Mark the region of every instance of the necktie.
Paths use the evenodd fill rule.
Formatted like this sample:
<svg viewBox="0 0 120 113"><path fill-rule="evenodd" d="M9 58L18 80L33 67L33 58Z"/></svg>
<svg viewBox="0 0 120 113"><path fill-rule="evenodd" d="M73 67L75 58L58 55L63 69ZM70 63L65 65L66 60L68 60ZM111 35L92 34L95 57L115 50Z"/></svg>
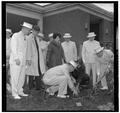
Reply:
<svg viewBox="0 0 120 113"><path fill-rule="evenodd" d="M40 76L41 74L40 65L40 61L39 57L40 59L39 54L39 48L36 38L34 38L37 50L38 56L38 70Z"/></svg>

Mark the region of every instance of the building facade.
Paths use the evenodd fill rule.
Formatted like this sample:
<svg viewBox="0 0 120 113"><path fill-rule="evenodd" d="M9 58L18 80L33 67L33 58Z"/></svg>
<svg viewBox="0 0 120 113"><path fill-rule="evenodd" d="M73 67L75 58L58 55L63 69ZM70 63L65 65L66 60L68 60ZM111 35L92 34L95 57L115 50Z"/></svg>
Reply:
<svg viewBox="0 0 120 113"><path fill-rule="evenodd" d="M96 40L97 40L103 43L112 43L113 46L114 42L114 25L113 14L96 6L91 3L55 3L42 7L32 3L18 3L10 4L12 3L7 3L6 6L6 11L7 19L6 17L7 24L6 28L10 28L15 32L20 30L20 26L19 25L24 21L28 22L32 24L37 24L40 26L41 32L43 32L45 35L47 41L48 39L47 37L49 33L56 32L60 32L62 35L63 37L64 33L68 32L72 35L72 39L71 40L75 41L77 46L79 56L80 56L81 46L83 42L83 41L87 40L86 35L87 37L88 32L95 32L97 36L96 35Z"/></svg>

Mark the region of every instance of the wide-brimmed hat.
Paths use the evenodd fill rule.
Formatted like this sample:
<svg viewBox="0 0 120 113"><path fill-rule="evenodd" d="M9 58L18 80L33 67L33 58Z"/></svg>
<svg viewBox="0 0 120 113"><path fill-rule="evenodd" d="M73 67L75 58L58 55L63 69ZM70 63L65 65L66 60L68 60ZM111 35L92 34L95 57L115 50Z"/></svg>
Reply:
<svg viewBox="0 0 120 113"><path fill-rule="evenodd" d="M32 29L33 25L29 23L25 22L23 22L23 24L21 26L31 29Z"/></svg>
<svg viewBox="0 0 120 113"><path fill-rule="evenodd" d="M53 33L51 33L47 36L50 38L53 37Z"/></svg>
<svg viewBox="0 0 120 113"><path fill-rule="evenodd" d="M65 33L63 37L64 38L71 38L72 36L71 37L70 33Z"/></svg>
<svg viewBox="0 0 120 113"><path fill-rule="evenodd" d="M74 61L70 61L69 63L75 68L79 65Z"/></svg>
<svg viewBox="0 0 120 113"><path fill-rule="evenodd" d="M39 32L37 36L43 38L44 38L44 34L40 33Z"/></svg>
<svg viewBox="0 0 120 113"><path fill-rule="evenodd" d="M12 34L12 30L10 29L6 29L6 32L8 32Z"/></svg>
<svg viewBox="0 0 120 113"><path fill-rule="evenodd" d="M93 32L89 32L91 33L88 33L87 38L96 36L97 35Z"/></svg>
<svg viewBox="0 0 120 113"><path fill-rule="evenodd" d="M96 54L100 52L105 48L103 47L99 47L95 49L95 52Z"/></svg>

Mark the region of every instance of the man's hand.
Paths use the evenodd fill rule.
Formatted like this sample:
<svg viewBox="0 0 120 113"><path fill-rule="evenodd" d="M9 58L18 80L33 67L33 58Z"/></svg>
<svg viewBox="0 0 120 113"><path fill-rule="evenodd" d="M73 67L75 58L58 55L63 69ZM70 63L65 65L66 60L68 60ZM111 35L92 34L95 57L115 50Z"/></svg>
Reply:
<svg viewBox="0 0 120 113"><path fill-rule="evenodd" d="M16 65L20 65L20 60L18 59L15 60L16 64Z"/></svg>
<svg viewBox="0 0 120 113"><path fill-rule="evenodd" d="M98 79L97 80L101 79L100 78L100 72L98 72L97 75Z"/></svg>
<svg viewBox="0 0 120 113"><path fill-rule="evenodd" d="M73 95L77 96L78 94L78 93L76 89L77 88L74 88L73 93Z"/></svg>
<svg viewBox="0 0 120 113"><path fill-rule="evenodd" d="M78 94L77 90L74 86L72 89L73 93L73 95L77 96Z"/></svg>
<svg viewBox="0 0 120 113"><path fill-rule="evenodd" d="M76 83L76 81L71 75L71 78L74 84Z"/></svg>
<svg viewBox="0 0 120 113"><path fill-rule="evenodd" d="M28 60L26 61L28 66L30 66L32 62L31 60Z"/></svg>

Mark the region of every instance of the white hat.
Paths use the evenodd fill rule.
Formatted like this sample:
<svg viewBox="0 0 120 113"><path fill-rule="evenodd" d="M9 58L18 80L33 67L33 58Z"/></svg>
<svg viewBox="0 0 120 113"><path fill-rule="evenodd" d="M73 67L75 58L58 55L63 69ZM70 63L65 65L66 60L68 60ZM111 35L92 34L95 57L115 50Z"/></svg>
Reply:
<svg viewBox="0 0 120 113"><path fill-rule="evenodd" d="M34 30L30 30L30 33L34 32L32 31Z"/></svg>
<svg viewBox="0 0 120 113"><path fill-rule="evenodd" d="M72 36L71 37L70 33L65 33L63 37L64 38L71 38Z"/></svg>
<svg viewBox="0 0 120 113"><path fill-rule="evenodd" d="M32 24L30 24L26 22L24 22L23 25L20 26L26 27L30 29L32 29Z"/></svg>
<svg viewBox="0 0 120 113"><path fill-rule="evenodd" d="M51 33L47 36L49 37L53 37L53 33Z"/></svg>
<svg viewBox="0 0 120 113"><path fill-rule="evenodd" d="M6 29L6 32L8 32L12 34L12 30L10 29Z"/></svg>
<svg viewBox="0 0 120 113"><path fill-rule="evenodd" d="M38 33L38 36L44 38L44 34L40 33Z"/></svg>
<svg viewBox="0 0 120 113"><path fill-rule="evenodd" d="M97 35L93 32L88 33L88 37L87 35L88 39L90 37L93 37Z"/></svg>
<svg viewBox="0 0 120 113"><path fill-rule="evenodd" d="M78 66L76 62L74 61L70 61L69 63L75 68Z"/></svg>
<svg viewBox="0 0 120 113"><path fill-rule="evenodd" d="M99 47L95 49L95 53L97 54L98 53L104 49L104 47Z"/></svg>

